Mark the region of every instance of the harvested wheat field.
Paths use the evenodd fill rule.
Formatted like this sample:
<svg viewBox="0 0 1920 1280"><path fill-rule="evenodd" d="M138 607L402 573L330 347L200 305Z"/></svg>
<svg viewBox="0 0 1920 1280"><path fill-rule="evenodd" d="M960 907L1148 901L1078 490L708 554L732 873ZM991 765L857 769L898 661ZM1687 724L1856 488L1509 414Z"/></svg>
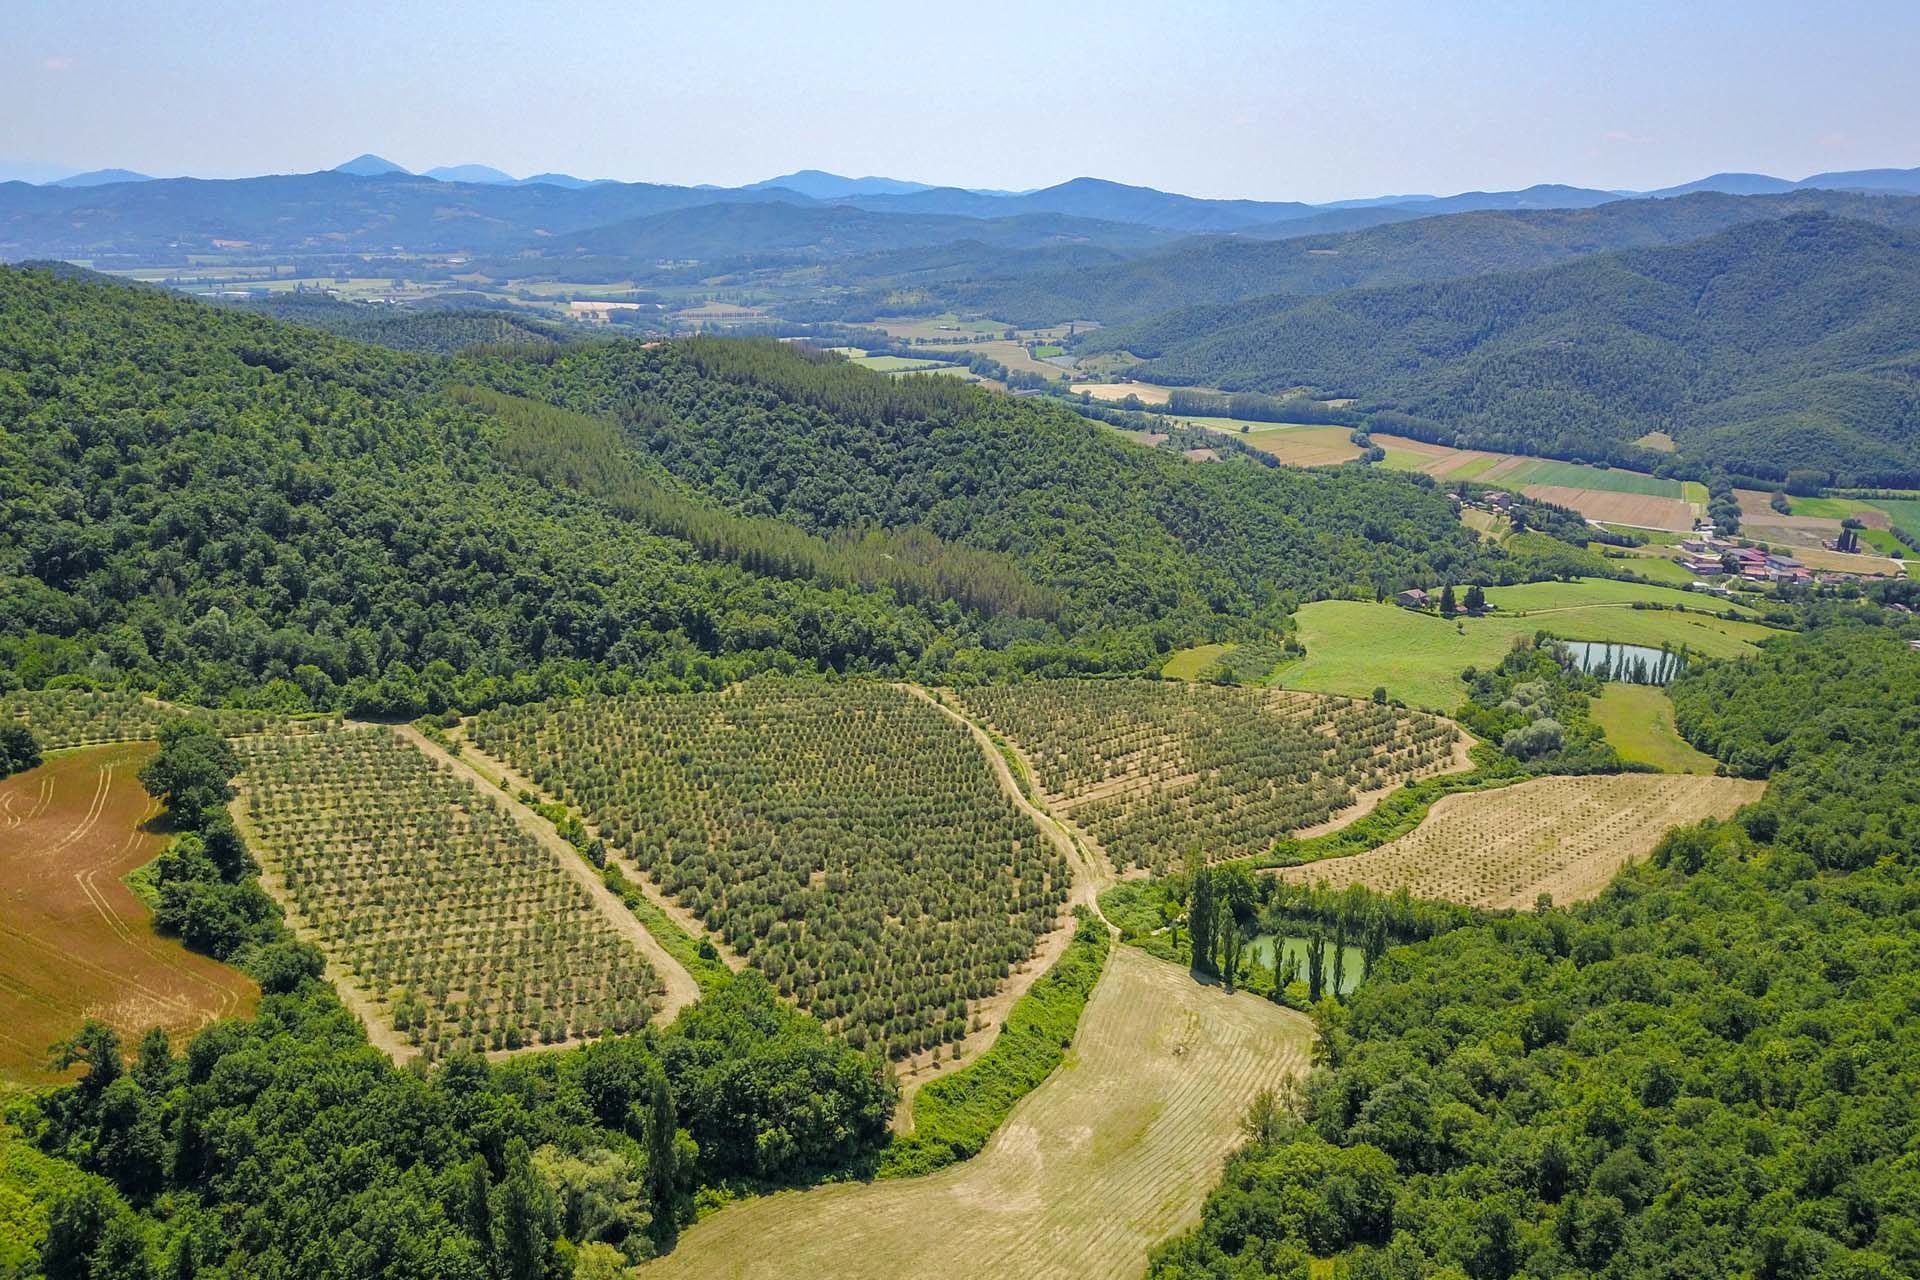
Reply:
<svg viewBox="0 0 1920 1280"><path fill-rule="evenodd" d="M0 1078L29 1083L45 1082L49 1045L73 1033L89 1016L107 1022L129 1040L155 1024L181 1036L218 1017L247 1012L258 996L247 977L153 933L148 910L120 878L158 854L165 838L142 828L160 808L139 784L135 773L155 749L149 745L117 745L72 752L0 782Z"/></svg>
<svg viewBox="0 0 1920 1280"><path fill-rule="evenodd" d="M1460 793L1440 799L1419 827L1406 836L1365 853L1282 869L1278 874L1296 883L1324 882L1336 888L1358 883L1385 893L1406 887L1414 896L1444 899L1490 909L1530 907L1541 892L1562 903L1592 897L1626 864L1646 856L1667 830L1712 816L1724 818L1761 795L1764 783L1716 777L1627 774L1541 778L1496 790Z"/></svg>
<svg viewBox="0 0 1920 1280"><path fill-rule="evenodd" d="M1528 484L1523 491L1527 497L1576 510L1588 519L1634 527L1679 531L1692 530L1694 514L1692 505L1681 498L1560 485Z"/></svg>
<svg viewBox="0 0 1920 1280"><path fill-rule="evenodd" d="M965 1275L970 1280L1034 1280L1139 1275L1150 1247L1194 1222L1227 1153L1240 1142L1239 1121L1254 1095L1305 1069L1311 1029L1303 1016L1246 993L1234 996L1194 983L1185 970L1128 947L1115 947L1066 1062L1018 1106L978 1156L925 1178L826 1186L735 1203L689 1230L669 1256L641 1267L642 1277L829 1277L846 1280Z"/></svg>

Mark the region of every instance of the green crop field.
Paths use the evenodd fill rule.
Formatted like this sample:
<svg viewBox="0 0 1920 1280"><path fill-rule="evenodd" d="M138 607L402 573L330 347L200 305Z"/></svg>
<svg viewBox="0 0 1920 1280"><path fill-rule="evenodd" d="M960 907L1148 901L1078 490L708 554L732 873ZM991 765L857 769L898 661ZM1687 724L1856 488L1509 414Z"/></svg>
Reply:
<svg viewBox="0 0 1920 1280"><path fill-rule="evenodd" d="M1681 482L1631 471L1543 459L1533 459L1502 472L1494 482L1506 487L1519 488L1530 485L1544 485L1628 493L1657 497L1680 498L1684 496Z"/></svg>
<svg viewBox="0 0 1920 1280"><path fill-rule="evenodd" d="M1164 869L1191 850L1225 858L1264 854L1277 837L1322 823L1367 793L1456 765L1459 730L1448 721L1365 702L1221 686L1122 680L1031 680L1020 684L970 688L955 694L967 711L1014 745L1030 762L1054 810L1067 814L1099 840L1116 865Z"/></svg>
<svg viewBox="0 0 1920 1280"><path fill-rule="evenodd" d="M927 370L947 367L942 362L889 355L863 355L852 358L852 362L870 370L892 373Z"/></svg>
<svg viewBox="0 0 1920 1280"><path fill-rule="evenodd" d="M1624 568L1642 576L1678 587L1683 587L1695 580L1695 576L1682 565L1662 554L1620 554L1606 555L1605 544L1591 543L1589 549L1604 554L1606 558L1621 561Z"/></svg>
<svg viewBox="0 0 1920 1280"><path fill-rule="evenodd" d="M1716 762L1681 739L1676 728L1673 704L1665 691L1656 686L1610 682L1593 704L1592 717L1625 761L1651 765L1669 773L1713 774Z"/></svg>
<svg viewBox="0 0 1920 1280"><path fill-rule="evenodd" d="M1871 505L1886 513L1894 525L1914 537L1920 538L1920 500L1910 499L1874 499ZM1912 553L1903 547L1903 555Z"/></svg>
<svg viewBox="0 0 1920 1280"><path fill-rule="evenodd" d="M762 677L717 694L595 698L498 709L476 717L468 726L477 747L529 777L596 826L611 852L625 855L777 986L859 1047L874 1046L899 1057L940 1049L967 1036L972 1004L990 996L1057 923L1072 879L1064 858L1008 799L972 736L940 709L895 687L868 681L833 683Z"/></svg>
<svg viewBox="0 0 1920 1280"><path fill-rule="evenodd" d="M1378 686L1412 705L1446 711L1458 706L1466 691L1458 676L1465 667L1494 665L1517 639L1545 630L1560 638L1681 647L1709 657L1735 657L1753 653L1756 641L1779 633L1752 622L1665 610L1638 610L1620 603L1555 604L1544 593L1555 587L1580 587L1590 579L1570 584L1539 584L1517 589L1536 609L1535 613L1449 620L1384 604L1350 601L1320 601L1303 606L1298 614L1300 638L1307 650L1305 659L1281 668L1274 681L1283 687L1365 696ZM1614 583L1651 593L1664 589Z"/></svg>
<svg viewBox="0 0 1920 1280"><path fill-rule="evenodd" d="M1754 611L1745 606L1709 599L1699 594L1666 587L1611 579L1585 578L1567 582L1540 582L1487 589L1488 604L1504 613L1525 614L1595 605L1630 605L1634 603L1647 603L1676 608L1723 610L1730 608L1750 616Z"/></svg>
<svg viewBox="0 0 1920 1280"><path fill-rule="evenodd" d="M1193 680L1211 668L1224 656L1237 646L1226 643L1218 643L1197 646L1175 653L1161 668L1162 675L1168 679Z"/></svg>

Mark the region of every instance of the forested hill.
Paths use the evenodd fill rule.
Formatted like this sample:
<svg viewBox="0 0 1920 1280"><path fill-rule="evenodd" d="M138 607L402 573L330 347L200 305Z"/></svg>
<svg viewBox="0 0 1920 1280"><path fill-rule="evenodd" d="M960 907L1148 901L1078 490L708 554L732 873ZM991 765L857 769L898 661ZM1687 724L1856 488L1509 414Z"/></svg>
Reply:
<svg viewBox="0 0 1920 1280"><path fill-rule="evenodd" d="M1685 458L1755 476L1781 478L1794 466L1828 471L1839 483L1908 484L1920 477L1920 239L1914 232L1817 215L1746 224L1686 245L1597 256L1547 269L1271 303L1270 309L1217 329L1179 317L1135 328L1118 338L1147 359L1141 372L1156 380L1271 392L1302 386L1359 399L1362 411L1412 416L1377 423L1433 440L1554 455L1644 462L1628 443L1654 429L1671 433Z"/></svg>
<svg viewBox="0 0 1920 1280"><path fill-rule="evenodd" d="M1206 617L1267 613L1293 599L1383 589L1387 582L1468 569L1495 571L1436 490L1353 468L1312 474L1245 464L1197 466L1174 455L1128 447L1057 404L994 395L935 376L893 380L778 342L699 339L662 348L602 343L481 371L505 388L585 412L611 414L646 452L673 473L742 512L770 514L817 532L914 524L958 542L1005 551L1073 603L1068 619L1110 627L1142 618L1203 624Z"/></svg>
<svg viewBox="0 0 1920 1280"><path fill-rule="evenodd" d="M1162 647L1354 582L1382 590L1441 577L1512 573L1459 527L1439 494L1391 476L1290 474L1246 465L1204 467L1139 449L1074 416L928 378L899 382L768 343L516 345L450 357L398 353L149 290L42 271L0 269L0 680L127 684L200 701L406 713L425 705L477 706L596 684L709 685L770 665L936 674L955 665L1147 669ZM461 389L487 386L585 410L559 420Z"/></svg>
<svg viewBox="0 0 1920 1280"><path fill-rule="evenodd" d="M1018 324L1047 324L1090 318L1111 325L1180 310L1272 295L1313 296L1350 289L1536 268L1603 251L1676 244L1714 234L1737 224L1819 211L1892 226L1920 226L1920 200L1810 190L1774 196L1742 197L1706 192L1670 199L1623 200L1581 209L1492 210L1428 216L1359 231L1274 240L1219 236L1189 240L1129 260L1088 268L991 272L971 282L944 286L933 294L938 305L986 314ZM1131 345L1125 334L1096 335L1083 349L1126 349Z"/></svg>

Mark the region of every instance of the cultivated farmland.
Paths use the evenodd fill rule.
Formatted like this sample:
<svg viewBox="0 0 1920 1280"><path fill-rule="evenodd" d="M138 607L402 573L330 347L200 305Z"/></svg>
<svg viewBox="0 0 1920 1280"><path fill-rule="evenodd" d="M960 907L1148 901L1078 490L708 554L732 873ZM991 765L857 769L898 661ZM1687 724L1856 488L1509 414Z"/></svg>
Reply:
<svg viewBox="0 0 1920 1280"><path fill-rule="evenodd" d="M935 706L891 685L760 678L717 694L601 698L498 710L478 716L468 727L476 746L526 775L593 823L602 837L803 1006L855 1043L902 1057L959 1042L969 1031L970 1004L988 997L1059 922L1072 880L1066 859L1007 798L971 734Z"/></svg>
<svg viewBox="0 0 1920 1280"><path fill-rule="evenodd" d="M723 1276L743 1280L812 1276L873 1280L963 1274L976 1280L1062 1280L1139 1275L1151 1247L1193 1222L1226 1154L1241 1141L1239 1121L1255 1094L1305 1070L1311 1033L1305 1017L1247 993L1235 996L1193 982L1185 970L1118 945L1084 1013L1072 1054L1043 1084L1019 1104L978 1156L925 1177L832 1185L736 1202L692 1227L668 1256L641 1268L647 1280Z"/></svg>
<svg viewBox="0 0 1920 1280"><path fill-rule="evenodd" d="M271 719L265 713L203 710L162 703L134 693L119 691L52 690L15 692L0 700L0 716L23 719L32 727L44 750L117 742L155 739L161 724L191 716L209 721L226 733L256 732Z"/></svg>
<svg viewBox="0 0 1920 1280"><path fill-rule="evenodd" d="M137 781L137 771L154 750L149 746L118 745L72 752L0 782L0 1078L25 1083L45 1082L49 1044L73 1033L88 1016L110 1023L130 1042L155 1024L179 1037L216 1018L247 1012L258 994L248 977L152 932L150 912L121 878L158 854L166 839L145 827L160 809Z"/></svg>
<svg viewBox="0 0 1920 1280"><path fill-rule="evenodd" d="M1263 690L1147 681L1056 680L962 690L955 699L1027 755L1051 805L1094 834L1115 864L1162 870L1195 849L1219 859L1264 853L1277 837L1325 822L1360 796L1455 764L1459 732L1449 721L1364 702Z"/></svg>
<svg viewBox="0 0 1920 1280"><path fill-rule="evenodd" d="M401 1056L413 1049L435 1059L457 1049L498 1051L581 1040L646 1024L657 1003L662 984L625 930L637 928L630 919L616 924L577 875L510 818L499 802L384 727L350 727L317 732L254 736L235 740L243 761L242 824L264 866L263 882L285 902L295 929L328 952L337 979L353 989L377 1043Z"/></svg>
<svg viewBox="0 0 1920 1280"><path fill-rule="evenodd" d="M1561 903L1594 897L1626 863L1645 857L1667 830L1712 816L1724 818L1761 795L1765 783L1707 776L1624 774L1541 778L1499 789L1461 793L1441 798L1414 832L1368 852L1286 868L1276 874L1296 883L1324 882L1338 889L1355 883L1388 894L1404 887L1416 897L1440 898L1486 908L1530 907L1541 892Z"/></svg>

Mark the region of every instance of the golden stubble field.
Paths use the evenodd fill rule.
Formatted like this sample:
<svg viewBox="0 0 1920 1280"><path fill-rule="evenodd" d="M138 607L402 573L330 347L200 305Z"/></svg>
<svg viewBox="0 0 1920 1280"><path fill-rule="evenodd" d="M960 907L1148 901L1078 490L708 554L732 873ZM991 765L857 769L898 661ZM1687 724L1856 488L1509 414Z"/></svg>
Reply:
<svg viewBox="0 0 1920 1280"><path fill-rule="evenodd" d="M1193 1223L1225 1157L1242 1140L1238 1124L1253 1096L1306 1069L1311 1032L1305 1017L1247 993L1232 996L1195 983L1185 969L1116 945L1064 1065L1019 1104L979 1156L924 1178L826 1186L734 1203L686 1232L672 1254L640 1268L646 1280L678 1277L896 1279L900 1277L966 1276L969 1280L1074 1280L1141 1273L1149 1248Z"/></svg>
<svg viewBox="0 0 1920 1280"><path fill-rule="evenodd" d="M1279 876L1296 883L1325 883L1338 889L1356 883L1387 894L1404 887L1416 897L1440 898L1489 909L1530 907L1545 892L1558 904L1593 897L1626 865L1647 855L1666 831L1711 816L1724 818L1761 795L1765 783L1708 776L1625 774L1540 778L1496 790L1460 793L1440 799L1417 829L1395 841L1363 853L1279 870Z"/></svg>

